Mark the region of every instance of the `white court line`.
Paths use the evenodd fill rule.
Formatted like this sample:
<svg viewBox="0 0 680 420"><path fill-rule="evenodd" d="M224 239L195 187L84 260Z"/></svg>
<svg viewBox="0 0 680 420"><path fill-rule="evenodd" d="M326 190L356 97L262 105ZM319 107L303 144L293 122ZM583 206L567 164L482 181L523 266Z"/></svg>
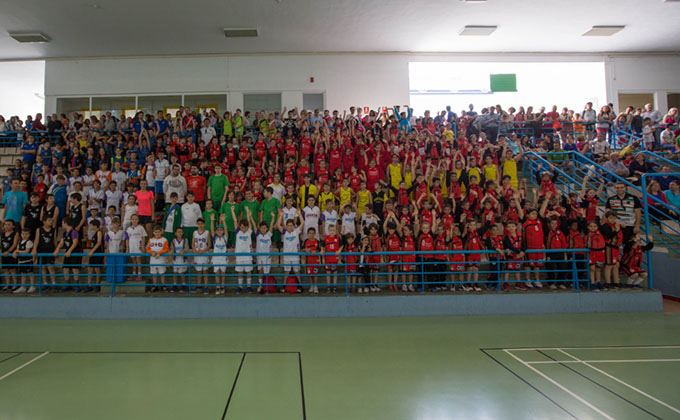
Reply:
<svg viewBox="0 0 680 420"><path fill-rule="evenodd" d="M48 352L44 352L27 362L11 371L4 375L0 377L0 381L1 381L6 378L25 367L43 357L50 353Z"/></svg>
<svg viewBox="0 0 680 420"><path fill-rule="evenodd" d="M583 363L643 363L666 362L680 362L680 359L652 359L618 360L614 359L610 360L582 360L578 360L550 361L537 361L525 362L528 364L548 364Z"/></svg>
<svg viewBox="0 0 680 420"><path fill-rule="evenodd" d="M548 350L552 350L557 351L562 349L567 350L606 350L629 349L680 349L680 346L615 346L613 347L566 347L554 348L556 347L548 348L547 347L531 348L503 349L510 351L529 351Z"/></svg>
<svg viewBox="0 0 680 420"><path fill-rule="evenodd" d="M614 418L608 415L584 399L562 385L534 367L528 364L506 349L507 350L502 350L525 366L530 369L556 386L576 399L596 412L605 418L609 420L614 420Z"/></svg>
<svg viewBox="0 0 680 420"><path fill-rule="evenodd" d="M604 371L593 366L587 362L583 361L561 349L557 350L569 357L575 359L575 361L579 362L604 375L633 390L656 402L677 413L680 414L680 410L650 395L623 381Z"/></svg>

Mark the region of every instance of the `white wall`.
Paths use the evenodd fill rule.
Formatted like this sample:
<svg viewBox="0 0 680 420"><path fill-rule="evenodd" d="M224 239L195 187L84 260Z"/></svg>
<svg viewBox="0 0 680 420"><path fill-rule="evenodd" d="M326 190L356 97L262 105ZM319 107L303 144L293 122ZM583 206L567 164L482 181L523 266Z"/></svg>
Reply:
<svg viewBox="0 0 680 420"><path fill-rule="evenodd" d="M17 115L25 122L25 117L30 114L34 116L37 113L44 113L45 106L44 89L45 61L29 61L27 62L0 62L0 115L3 115L8 121L11 116Z"/></svg>
<svg viewBox="0 0 680 420"><path fill-rule="evenodd" d="M680 92L680 80L673 74L680 66L680 55L662 56L549 55L481 55L337 54L319 55L296 55L195 57L72 60L48 61L46 65L45 93L47 112L56 111L56 96L90 96L124 94L155 94L228 92L228 109L243 107L243 92L282 92L282 103L288 107L301 106L303 92L326 93L326 108L343 110L351 106L368 106L372 108L409 103L409 78L408 63L412 61L435 61L468 62L482 61L501 62L605 62L608 101L617 103L618 92L653 91L659 96L658 107L665 111L665 92ZM578 83L578 80L567 80L563 83Z"/></svg>

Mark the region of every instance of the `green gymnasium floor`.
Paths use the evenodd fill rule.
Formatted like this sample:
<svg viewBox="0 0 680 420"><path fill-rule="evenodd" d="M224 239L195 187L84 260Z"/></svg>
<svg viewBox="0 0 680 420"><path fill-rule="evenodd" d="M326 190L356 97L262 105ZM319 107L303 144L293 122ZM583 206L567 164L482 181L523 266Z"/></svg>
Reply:
<svg viewBox="0 0 680 420"><path fill-rule="evenodd" d="M0 320L0 420L143 419L147 420L196 419L309 419L318 420L401 419L436 420L459 419L520 420L535 419L680 419L680 313L580 315L271 320L93 321Z"/></svg>

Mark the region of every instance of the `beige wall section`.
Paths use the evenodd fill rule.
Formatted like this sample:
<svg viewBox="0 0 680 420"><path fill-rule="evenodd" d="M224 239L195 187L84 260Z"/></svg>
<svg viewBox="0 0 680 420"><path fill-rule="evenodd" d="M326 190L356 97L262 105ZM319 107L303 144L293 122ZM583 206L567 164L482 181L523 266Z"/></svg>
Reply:
<svg viewBox="0 0 680 420"><path fill-rule="evenodd" d="M624 111L628 106L632 106L636 108L644 108L645 104L650 103L654 103L654 94L650 92L651 93L619 93L618 98L619 111Z"/></svg>

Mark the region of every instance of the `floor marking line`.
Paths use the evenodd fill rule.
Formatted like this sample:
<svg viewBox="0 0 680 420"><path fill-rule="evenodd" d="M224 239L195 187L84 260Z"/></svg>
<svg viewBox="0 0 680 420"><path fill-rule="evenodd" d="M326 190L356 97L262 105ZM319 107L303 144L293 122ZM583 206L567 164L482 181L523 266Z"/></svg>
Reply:
<svg viewBox="0 0 680 420"><path fill-rule="evenodd" d="M646 346L610 346L590 347L586 346L582 347L546 347L524 348L500 348L495 350L522 351L527 351L550 350L556 351L561 349L572 350L607 350L630 349L680 349L680 346L672 345L650 345Z"/></svg>
<svg viewBox="0 0 680 420"><path fill-rule="evenodd" d="M666 403L635 387L596 367L588 363L589 362L582 361L576 357L561 349L557 349L562 353L578 361L592 369L606 376L627 387L639 393L665 407L679 414L680 414L680 410Z"/></svg>
<svg viewBox="0 0 680 420"><path fill-rule="evenodd" d="M536 373L576 399L596 412L605 418L609 420L616 420L604 412L573 392L556 381L534 367L528 364L524 361L506 349L504 352L512 357L516 360L523 364L523 365Z"/></svg>
<svg viewBox="0 0 680 420"><path fill-rule="evenodd" d="M19 356L24 353L16 353L4 359L0 360L0 363L7 361Z"/></svg>
<svg viewBox="0 0 680 420"><path fill-rule="evenodd" d="M45 352L41 354L32 359L11 371L4 375L0 377L0 381L1 381L27 366L45 356L50 353L49 352Z"/></svg>
<svg viewBox="0 0 680 420"><path fill-rule="evenodd" d="M234 392L240 373L247 353L243 352L242 358L236 375L229 394L228 400L225 406L221 419L224 420L226 416L228 408Z"/></svg>
<svg viewBox="0 0 680 420"><path fill-rule="evenodd" d="M303 377L302 361L301 356L301 352L298 352L299 369L300 377L300 386L301 392L302 402L303 420L306 420L306 407L304 390Z"/></svg>
<svg viewBox="0 0 680 420"><path fill-rule="evenodd" d="M656 415L650 411L630 400L622 395L607 387L601 384L588 376L569 366L560 362L560 365L572 372L578 375L592 383L614 395L624 401L644 412L653 417L659 420L663 420L662 418ZM541 351L537 351L541 354L553 360L556 360L551 356Z"/></svg>
<svg viewBox="0 0 680 420"><path fill-rule="evenodd" d="M493 360L531 388L547 399L566 413L570 416L576 420L580 419L574 415L561 405L547 395L535 386L530 383L525 379L494 357L484 349L480 349L484 354Z"/></svg>
<svg viewBox="0 0 680 420"><path fill-rule="evenodd" d="M525 362L532 365L537 364L560 364L569 363L573 364L582 363L643 363L666 362L680 362L680 359L623 359L619 360L615 359L609 360L567 360L541 361L537 361ZM540 350L536 350L540 352Z"/></svg>

